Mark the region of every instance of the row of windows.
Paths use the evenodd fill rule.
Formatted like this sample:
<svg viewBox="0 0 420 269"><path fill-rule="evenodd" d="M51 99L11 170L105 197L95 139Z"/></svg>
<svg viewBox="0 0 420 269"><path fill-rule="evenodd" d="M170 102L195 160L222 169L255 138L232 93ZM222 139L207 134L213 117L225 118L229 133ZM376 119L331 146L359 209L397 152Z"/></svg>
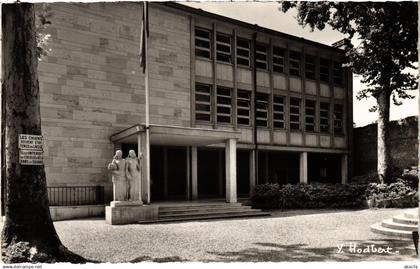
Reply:
<svg viewBox="0 0 420 269"><path fill-rule="evenodd" d="M232 111L234 99L232 95L234 89L225 87L217 86L216 93L214 93L211 85L203 84L196 84L196 102L195 106L196 112L196 120L204 122L212 122L212 96L216 94L216 116L217 122L229 124L232 124ZM292 130L301 130L302 120L305 131L315 132L317 128L316 112L319 106L319 131L325 133L330 133L330 118L331 104L324 102L317 103L315 100L306 100L303 108L302 99L298 98L290 97L289 108L289 128ZM251 126L251 91L238 89L236 98L237 106L237 121L238 125ZM257 93L255 99L255 121L257 126L262 127L268 127L270 118L270 109L269 94L261 93ZM286 97L279 95L273 95L272 118L274 128L285 129L285 111ZM343 134L343 105L339 104L334 104L333 109L333 128L335 134ZM304 117L301 116L304 111Z"/></svg>
<svg viewBox="0 0 420 269"><path fill-rule="evenodd" d="M336 84L343 85L343 72L342 63L334 60L331 66L330 60L326 58L319 58L319 63L317 63L317 57L309 54L304 54L304 61L301 52L289 50L289 74L295 76L301 76L303 71L306 78L314 80L318 78L316 70L317 64L319 67L319 80L330 83L332 75L332 81ZM195 55L203 58L212 59L212 43L213 45L212 31L207 29L195 27ZM216 50L216 60L223 62L232 63L232 36L222 33L216 32L216 38L215 42ZM236 60L238 65L250 67L251 61L251 41L238 37L236 43ZM269 45L261 43L255 43L255 65L257 69L269 70ZM273 46L272 57L272 66L273 72L282 73L286 72L285 67L286 49L281 47Z"/></svg>

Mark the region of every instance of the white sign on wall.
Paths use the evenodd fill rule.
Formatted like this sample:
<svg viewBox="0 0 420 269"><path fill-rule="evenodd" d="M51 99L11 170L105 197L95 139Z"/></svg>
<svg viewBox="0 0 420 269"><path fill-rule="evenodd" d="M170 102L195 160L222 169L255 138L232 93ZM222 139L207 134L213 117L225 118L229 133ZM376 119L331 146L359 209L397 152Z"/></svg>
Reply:
<svg viewBox="0 0 420 269"><path fill-rule="evenodd" d="M20 134L19 137L19 149L30 149L43 151L43 137L40 135L34 135Z"/></svg>
<svg viewBox="0 0 420 269"><path fill-rule="evenodd" d="M43 165L43 138L41 135L37 135L19 134L19 161L21 165Z"/></svg>

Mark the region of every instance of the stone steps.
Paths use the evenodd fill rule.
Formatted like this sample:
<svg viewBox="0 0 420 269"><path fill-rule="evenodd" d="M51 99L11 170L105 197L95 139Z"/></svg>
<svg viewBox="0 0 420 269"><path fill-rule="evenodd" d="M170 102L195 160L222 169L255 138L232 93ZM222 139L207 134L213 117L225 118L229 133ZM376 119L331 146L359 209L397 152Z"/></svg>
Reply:
<svg viewBox="0 0 420 269"><path fill-rule="evenodd" d="M238 205L238 207L226 208L205 208L179 209L163 210L159 211L159 216L176 215L188 214L205 213L209 213L222 212L227 210L231 212L235 212L247 210L253 211L254 210L253 208L252 210L250 206L239 207Z"/></svg>
<svg viewBox="0 0 420 269"><path fill-rule="evenodd" d="M372 225L371 226L371 231L375 232L376 233L403 238L412 238L412 232L408 231L404 231L387 228L382 226L382 223L377 223Z"/></svg>
<svg viewBox="0 0 420 269"><path fill-rule="evenodd" d="M418 229L418 225L412 224L403 224L394 222L393 219L387 219L382 221L382 226L387 228L404 231L414 231Z"/></svg>
<svg viewBox="0 0 420 269"><path fill-rule="evenodd" d="M393 221L397 223L406 224L418 225L419 221L418 219L408 218L407 218L403 215L393 216Z"/></svg>
<svg viewBox="0 0 420 269"><path fill-rule="evenodd" d="M269 216L270 214L257 209L253 209L249 206L244 206L239 203L228 203L220 202L218 203L184 203L163 205L159 205L159 212L157 220L140 222L141 224L187 221L234 218L255 217Z"/></svg>
<svg viewBox="0 0 420 269"><path fill-rule="evenodd" d="M371 230L376 233L392 236L403 238L412 238L412 232L418 230L418 223L419 225L418 215L417 211L411 210L407 210L404 214L396 216L392 218L383 220L382 222L371 225Z"/></svg>
<svg viewBox="0 0 420 269"><path fill-rule="evenodd" d="M193 216L181 217L161 218L157 219L159 220L149 221L142 221L138 223L142 224L162 223L169 222L176 222L191 221L200 220L221 219L240 218L259 217L270 216L270 214L266 212L240 212L224 214L214 214L203 216Z"/></svg>
<svg viewBox="0 0 420 269"><path fill-rule="evenodd" d="M417 221L419 217L418 210L408 210L404 212L404 217L411 219L417 219Z"/></svg>
<svg viewBox="0 0 420 269"><path fill-rule="evenodd" d="M180 212L172 213L166 213L166 212L163 214L159 213L159 218L162 219L177 217L187 217L191 216L192 217L207 216L211 215L213 216L234 215L238 213L243 214L241 213L246 213L260 212L262 211L253 209L247 210L231 210L225 209L227 210L222 210L212 211L208 210L206 211L190 212L186 212L178 213Z"/></svg>

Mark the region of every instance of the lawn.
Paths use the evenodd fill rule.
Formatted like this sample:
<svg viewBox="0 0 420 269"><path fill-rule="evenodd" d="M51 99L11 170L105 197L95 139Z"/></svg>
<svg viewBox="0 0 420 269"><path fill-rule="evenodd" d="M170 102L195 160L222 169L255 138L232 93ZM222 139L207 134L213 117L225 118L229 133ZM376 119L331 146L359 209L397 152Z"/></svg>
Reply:
<svg viewBox="0 0 420 269"><path fill-rule="evenodd" d="M408 261L416 259L413 242L406 239L399 239L372 233L369 225L402 213L405 209L378 209L376 210L301 210L283 212L273 211L272 217L258 218L184 222L178 223L116 226L107 225L103 219L60 221L54 223L62 242L71 250L89 259L104 262L128 262L151 261L159 262L172 261L201 261L208 262L217 261L224 262L247 261L253 262L266 261L280 262L285 261ZM362 250L373 245L377 248L388 249L388 253L354 253L348 248L352 246ZM342 246L342 252L338 253L338 246Z"/></svg>

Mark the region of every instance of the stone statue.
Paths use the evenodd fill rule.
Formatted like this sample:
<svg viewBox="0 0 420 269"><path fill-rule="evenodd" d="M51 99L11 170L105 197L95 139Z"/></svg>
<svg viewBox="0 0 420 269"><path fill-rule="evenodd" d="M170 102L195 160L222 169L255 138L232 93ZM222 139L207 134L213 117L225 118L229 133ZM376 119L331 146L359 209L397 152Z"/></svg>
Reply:
<svg viewBox="0 0 420 269"><path fill-rule="evenodd" d="M115 156L114 156L112 161L108 166L108 170L112 172L113 191L114 201L127 201L128 199L127 177L126 176L126 162L127 161L122 158L122 152L121 150L117 150Z"/></svg>
<svg viewBox="0 0 420 269"><path fill-rule="evenodd" d="M126 174L128 182L128 199L131 201L139 201L140 199L140 193L141 169L141 165L142 153L139 154L139 158L138 159L134 150L130 150L127 158L126 159Z"/></svg>

